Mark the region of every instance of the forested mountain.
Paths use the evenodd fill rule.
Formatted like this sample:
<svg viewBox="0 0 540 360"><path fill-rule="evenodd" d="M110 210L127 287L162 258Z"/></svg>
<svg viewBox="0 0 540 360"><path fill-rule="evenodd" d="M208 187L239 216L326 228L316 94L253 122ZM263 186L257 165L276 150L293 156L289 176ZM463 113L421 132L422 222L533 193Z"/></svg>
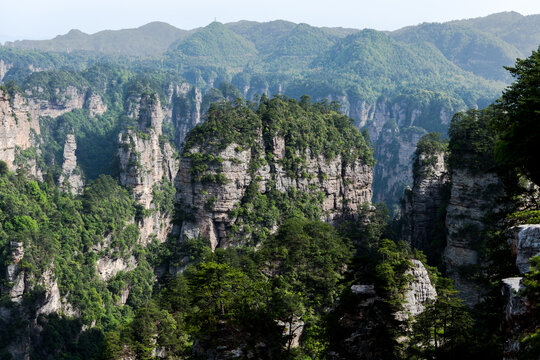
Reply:
<svg viewBox="0 0 540 360"><path fill-rule="evenodd" d="M343 111L354 119L359 127L366 127L377 150L374 189L376 201L384 201L392 206L396 204L404 187L412 181L406 170L416 142L423 133L431 131L446 132L452 113L472 107L484 107L496 98L511 79L503 67L511 65L517 57L525 57L537 47L540 22L537 16L522 16L516 13L501 13L482 18L456 21L442 24L422 24L390 32L337 28L321 28L279 20L263 23L244 21L227 24L213 23L203 28L186 31L161 23L152 23L136 29L100 32L90 36L77 31L46 41L23 41L11 43L0 49L0 79L20 81L34 69L53 69L67 66L79 70L95 62L110 61L124 64L134 71L157 68L174 73L205 92L225 82L232 83L244 98L251 99L257 94L283 94L297 98L307 93L315 100L327 99L340 101ZM20 51L16 49L35 49L55 52Z"/></svg>
<svg viewBox="0 0 540 360"><path fill-rule="evenodd" d="M317 27L283 21L218 23L185 32L158 22L130 30L83 34L75 32L44 42L15 42L0 49L0 359L422 359L537 358L540 352L538 323L540 227L539 167L537 163L540 50L535 50L537 17L504 12L484 18L439 24L422 24L393 32Z"/></svg>
<svg viewBox="0 0 540 360"><path fill-rule="evenodd" d="M134 29L112 30L106 30L90 35L76 29L70 31L64 35L59 35L50 40L25 40L8 43L5 46L12 46L16 48L24 49L63 52L81 51L96 52L107 54L138 56L154 56L163 52L175 41L186 37L191 32L175 28L168 24L160 22L153 22Z"/></svg>

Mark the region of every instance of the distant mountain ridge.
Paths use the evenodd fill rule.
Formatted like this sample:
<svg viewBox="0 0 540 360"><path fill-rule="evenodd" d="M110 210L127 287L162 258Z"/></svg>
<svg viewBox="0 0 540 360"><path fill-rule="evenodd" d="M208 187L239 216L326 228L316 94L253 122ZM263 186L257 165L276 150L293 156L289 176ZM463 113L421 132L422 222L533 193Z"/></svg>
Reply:
<svg viewBox="0 0 540 360"><path fill-rule="evenodd" d="M117 30L105 30L92 34L87 34L74 28L64 35L59 35L50 40L26 40L10 42L6 42L6 46L24 49L30 49L47 51L68 52L77 50L92 51L109 54L139 56L147 56L158 55L166 50L173 42L186 37L194 30L188 31L179 29L173 26L163 22L152 22L137 28Z"/></svg>
<svg viewBox="0 0 540 360"><path fill-rule="evenodd" d="M187 31L164 23L151 23L136 29L105 31L90 35L75 30L51 40L41 41L17 41L0 47L0 81L13 80L23 86L27 77L34 72L67 68L80 71L95 63L119 63L154 83L161 78L180 78L187 83L200 89L204 107L221 98L233 99L238 96L254 101L262 94L280 94L295 98L308 95L317 100L339 101L342 111L352 118L357 126L367 129L376 148L377 164L375 168L374 200L396 204L406 184L412 181L408 172L410 160L416 143L423 133L435 131L445 134L453 114L471 108L483 108L494 101L512 79L503 66L513 65L516 58L526 58L540 43L540 15L523 16L512 11L479 18L439 23L424 23L390 32L367 29L328 28L277 20L263 23L245 20L226 24L214 22L204 27ZM223 83L225 89L235 88L235 96L226 96L219 89ZM171 92L168 84L165 92Z"/></svg>

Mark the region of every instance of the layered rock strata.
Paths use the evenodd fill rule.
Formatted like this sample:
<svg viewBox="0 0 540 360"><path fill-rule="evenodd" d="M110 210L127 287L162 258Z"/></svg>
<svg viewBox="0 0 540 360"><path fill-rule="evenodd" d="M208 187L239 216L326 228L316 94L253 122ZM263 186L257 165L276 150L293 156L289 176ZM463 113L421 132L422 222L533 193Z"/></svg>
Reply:
<svg viewBox="0 0 540 360"><path fill-rule="evenodd" d="M250 161L264 163L265 149L261 133L254 148L243 149L237 144L232 143L223 150L209 155L216 159L221 159L215 164L210 164L209 170L200 176L195 176L192 170L192 157L181 157L178 175L176 180L177 196L176 200L180 208L192 214L182 222L181 237L194 238L201 236L208 238L213 249L217 247L227 247L235 244L234 235L237 219L232 210L240 205L250 185L256 186L261 194L267 194L274 190L283 193L293 190L304 193L321 195L322 220L333 223L343 216L356 214L362 204L371 202L372 168L358 160L352 163L346 163L339 155L333 159L328 159L321 155L311 154L310 150L306 149L305 177L292 178L279 162L285 155L286 141L280 137L272 138L272 157L276 160L272 165L266 164L254 171L250 171ZM207 175L218 176L222 179L221 183L206 187L204 180ZM198 147L189 149L190 154L200 154L205 151Z"/></svg>
<svg viewBox="0 0 540 360"><path fill-rule="evenodd" d="M67 191L70 191L75 194L81 194L84 184L80 173L77 168L77 161L76 152L77 146L75 136L69 133L66 137L63 156L62 171L58 181L61 188Z"/></svg>
<svg viewBox="0 0 540 360"><path fill-rule="evenodd" d="M161 213L154 202L154 192L158 186L164 182L172 182L178 168L174 150L166 139L162 138L162 123L165 116L159 100L155 95L149 95L139 99L137 106L132 113L137 116L138 124L138 129L129 129L119 134L119 148L118 152L120 172L120 183L132 189L136 201L146 210L146 214L139 219L139 228L141 232L141 243L146 244L154 235L163 243L170 231L170 214Z"/></svg>
<svg viewBox="0 0 540 360"><path fill-rule="evenodd" d="M449 175L446 168L444 159L445 155L445 151L439 151L433 154L419 154L418 159L417 171L414 177L413 187L410 191L406 191L402 211L404 220L402 229L403 239L409 243L412 247L422 250L428 249L430 245L441 208L445 200L444 195L444 191L449 183Z"/></svg>
<svg viewBox="0 0 540 360"><path fill-rule="evenodd" d="M443 259L448 275L454 282L456 289L460 291L460 297L470 306L474 305L482 299L483 290L476 282L467 278L463 271L472 266L480 265L480 260L478 256L478 245L482 240L487 215L503 211L505 203L501 201L504 195L504 187L500 178L496 173L491 172L473 173L466 169L454 169L452 173L452 182L446 218L447 236L447 244L443 255Z"/></svg>

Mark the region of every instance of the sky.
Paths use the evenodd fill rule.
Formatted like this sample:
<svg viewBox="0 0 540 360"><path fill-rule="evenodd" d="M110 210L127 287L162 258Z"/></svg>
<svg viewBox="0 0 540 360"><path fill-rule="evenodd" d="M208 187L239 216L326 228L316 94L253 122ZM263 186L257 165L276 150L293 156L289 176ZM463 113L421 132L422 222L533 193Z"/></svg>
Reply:
<svg viewBox="0 0 540 360"><path fill-rule="evenodd" d="M540 0L387 0L188 0L0 0L0 42L24 39L49 39L73 29L78 29L89 34L104 30L112 30L137 27L153 21L163 21L182 29L189 29L204 26L215 20L225 23L242 20L267 21L281 19L298 23L303 22L315 26L346 27L362 29L393 30L406 26L427 22L438 22L483 16L502 11L516 11L523 15L540 14Z"/></svg>

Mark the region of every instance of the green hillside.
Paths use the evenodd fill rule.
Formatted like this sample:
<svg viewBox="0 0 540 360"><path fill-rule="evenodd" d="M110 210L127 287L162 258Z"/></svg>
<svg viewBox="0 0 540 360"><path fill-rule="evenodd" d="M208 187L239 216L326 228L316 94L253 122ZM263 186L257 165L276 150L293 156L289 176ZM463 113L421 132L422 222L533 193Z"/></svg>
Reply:
<svg viewBox="0 0 540 360"><path fill-rule="evenodd" d="M257 54L257 50L253 44L230 30L222 24L218 22L213 22L188 37L184 40L172 44L169 52L173 55L178 56L178 61L196 64L205 65L239 67L244 65L250 60L255 58Z"/></svg>
<svg viewBox="0 0 540 360"><path fill-rule="evenodd" d="M449 60L461 68L488 79L499 80L509 80L508 74L501 65L509 66L521 55L520 51L510 44L492 34L457 24L438 24L432 23L401 29L390 34L392 38L401 43L416 44L428 43L433 45Z"/></svg>
<svg viewBox="0 0 540 360"><path fill-rule="evenodd" d="M111 30L107 30L92 34L87 34L78 30L72 30L64 35L60 35L51 40L35 41L29 40L17 41L9 45L18 48L62 52L69 52L75 50L80 50L110 54L119 54L137 56L146 56L157 55L165 51L171 43L179 39L186 37L190 32L176 28L168 24L161 22L153 22L135 29Z"/></svg>
<svg viewBox="0 0 540 360"><path fill-rule="evenodd" d="M540 15L532 15L524 16L516 12L502 12L483 17L457 21L451 22L467 26L492 34L513 45L522 52L522 56L529 56L532 50L536 50L540 42Z"/></svg>

